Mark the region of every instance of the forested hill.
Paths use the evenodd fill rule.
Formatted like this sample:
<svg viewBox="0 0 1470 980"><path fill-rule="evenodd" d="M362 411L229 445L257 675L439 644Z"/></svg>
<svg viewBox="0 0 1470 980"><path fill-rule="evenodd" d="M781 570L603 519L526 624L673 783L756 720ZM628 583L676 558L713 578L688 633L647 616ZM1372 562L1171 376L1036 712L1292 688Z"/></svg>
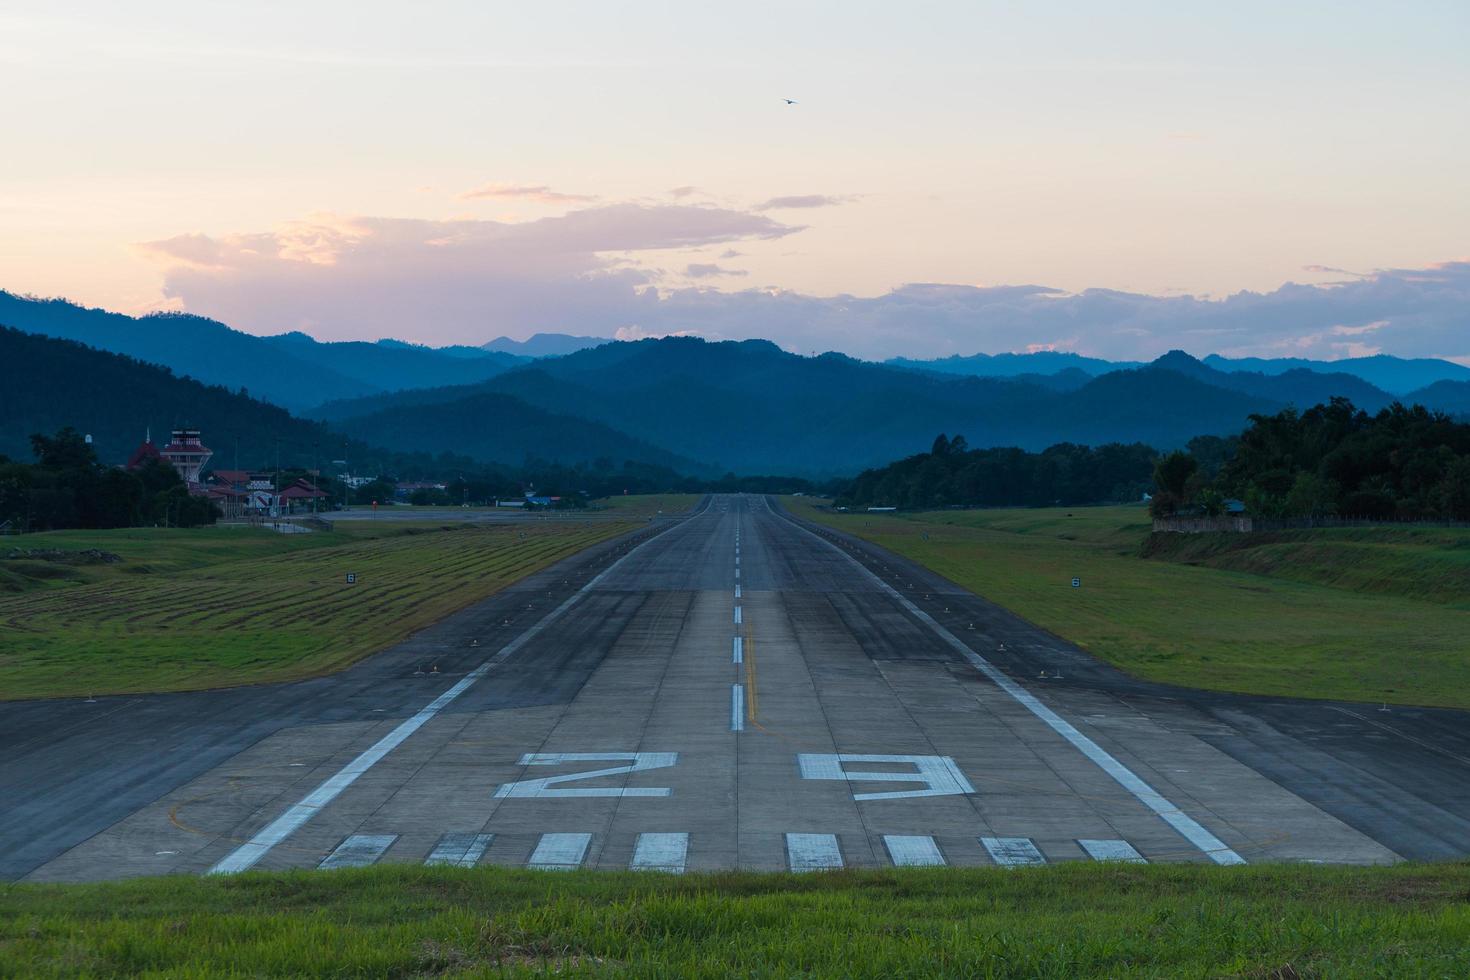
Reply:
<svg viewBox="0 0 1470 980"><path fill-rule="evenodd" d="M283 467L311 467L315 460L345 459L366 471L427 469L429 460L374 448L330 430L319 423L294 417L282 408L218 387L175 376L167 369L69 341L58 340L0 327L0 453L22 462L31 459L31 434L50 434L68 426L93 436L98 458L105 463L123 463L151 429L156 444L166 443L171 426L186 424L201 428L205 444L215 451L214 466L232 468L237 458L243 468L274 467L278 442Z"/></svg>
<svg viewBox="0 0 1470 980"><path fill-rule="evenodd" d="M810 476L847 475L905 454L942 431L966 433L972 446L1015 446L1036 451L1059 442L1089 444L1145 442L1164 449L1180 445L1199 433L1237 433L1254 413L1275 411L1294 402L1310 405L1336 386L1349 386L1375 405L1390 401L1383 392L1364 391L1360 379L1311 374L1309 378L1223 375L1182 354L1136 370L1114 371L1092 379L1073 375L1058 385L1020 379L961 377L860 362L839 354L800 358L764 341L710 343L691 337L607 345L533 363L476 386L406 392L323 406L322 415L344 425L354 415L391 411L404 434L430 432L447 413L473 414L471 398L485 392L509 394L546 411L599 420L624 433L687 457L739 472L788 472Z"/></svg>
<svg viewBox="0 0 1470 980"><path fill-rule="evenodd" d="M346 419L335 426L343 433L394 449L450 452L484 461L515 466L527 458L545 458L571 465L602 462L603 468L629 460L670 469L689 476L715 476L711 467L631 437L595 421L545 411L508 395L492 392L479 392L451 403L429 403L411 413L395 408Z"/></svg>
<svg viewBox="0 0 1470 980"><path fill-rule="evenodd" d="M156 314L137 318L95 309L89 309L61 300L40 300L21 297L0 290L0 325L80 343L169 367L176 373L234 389L245 389L255 396L296 411L332 399L356 397L386 390L473 382L486 379L527 359L509 353L464 349L446 352L403 344L347 342L321 343L299 332L266 338L247 334L208 318L182 314Z"/></svg>

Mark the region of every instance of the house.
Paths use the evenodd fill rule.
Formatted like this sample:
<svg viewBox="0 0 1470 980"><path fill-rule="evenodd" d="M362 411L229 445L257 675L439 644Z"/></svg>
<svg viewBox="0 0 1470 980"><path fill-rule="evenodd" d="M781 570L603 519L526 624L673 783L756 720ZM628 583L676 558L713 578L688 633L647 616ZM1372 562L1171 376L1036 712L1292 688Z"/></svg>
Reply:
<svg viewBox="0 0 1470 980"><path fill-rule="evenodd" d="M281 490L277 497L280 513L287 514L302 512L315 512L326 508L326 502L331 496L303 478L294 481Z"/></svg>

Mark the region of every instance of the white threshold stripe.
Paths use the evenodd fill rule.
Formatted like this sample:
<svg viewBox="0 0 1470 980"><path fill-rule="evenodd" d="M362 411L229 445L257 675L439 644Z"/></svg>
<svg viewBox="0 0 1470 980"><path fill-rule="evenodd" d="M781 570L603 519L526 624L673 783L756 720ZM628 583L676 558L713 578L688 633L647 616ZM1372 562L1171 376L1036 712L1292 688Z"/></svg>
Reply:
<svg viewBox="0 0 1470 980"><path fill-rule="evenodd" d="M1045 859L1030 838L1003 838L981 837L980 842L999 866L1014 867L1046 864Z"/></svg>
<svg viewBox="0 0 1470 980"><path fill-rule="evenodd" d="M732 662L738 664L743 663L743 638L739 636L733 637Z"/></svg>
<svg viewBox="0 0 1470 980"><path fill-rule="evenodd" d="M542 835L527 864L529 868L544 870L572 870L580 867L585 857L592 835L588 833L547 833Z"/></svg>
<svg viewBox="0 0 1470 980"><path fill-rule="evenodd" d="M1147 863L1145 858L1126 840L1106 839L1079 839L1078 843L1091 858L1098 861L1118 861L1132 863Z"/></svg>
<svg viewBox="0 0 1470 980"><path fill-rule="evenodd" d="M685 869L689 840L689 833L640 833L637 838L633 857L630 864L631 870L646 870L683 873Z"/></svg>
<svg viewBox="0 0 1470 980"><path fill-rule="evenodd" d="M1240 855L1105 750L958 638L921 609L840 547L788 518L789 522L844 557L916 618L925 624L1002 690L1060 735L1218 865L1237 865L1247 863Z"/></svg>
<svg viewBox="0 0 1470 980"><path fill-rule="evenodd" d="M398 834L370 835L356 834L347 837L318 865L319 869L329 869L351 867L364 867L374 864L398 838Z"/></svg>
<svg viewBox="0 0 1470 980"><path fill-rule="evenodd" d="M740 732L744 730L744 689L742 684L732 684L731 699L730 728L731 732Z"/></svg>
<svg viewBox="0 0 1470 980"><path fill-rule="evenodd" d="M635 547L590 580L539 621L510 642L418 712L395 728L213 866L206 874L226 874L242 872L252 867L274 847L306 823L390 752L416 732L485 675L497 663L509 657L538 635L635 553L655 538L649 538Z"/></svg>
<svg viewBox="0 0 1470 980"><path fill-rule="evenodd" d="M785 833L789 869L795 872L843 868L843 862L837 837L831 834Z"/></svg>
<svg viewBox="0 0 1470 980"><path fill-rule="evenodd" d="M494 838L494 834L458 833L448 833L443 835L425 860L425 864L432 866L445 865L459 867L472 867L476 865Z"/></svg>
<svg viewBox="0 0 1470 980"><path fill-rule="evenodd" d="M885 835L883 839L894 866L942 866L946 864L945 860L932 836Z"/></svg>

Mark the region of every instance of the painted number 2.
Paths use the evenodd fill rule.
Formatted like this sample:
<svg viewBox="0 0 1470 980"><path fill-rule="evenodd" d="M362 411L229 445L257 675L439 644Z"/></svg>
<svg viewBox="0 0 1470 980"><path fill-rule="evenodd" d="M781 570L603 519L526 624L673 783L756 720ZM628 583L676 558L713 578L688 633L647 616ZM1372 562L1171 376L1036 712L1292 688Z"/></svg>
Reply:
<svg viewBox="0 0 1470 980"><path fill-rule="evenodd" d="M854 754L799 754L797 758L801 776L807 779L842 780L853 782L889 782L922 783L925 788L880 792L854 793L853 798L858 801L956 795L975 793L974 788L960 771L952 758L945 756ZM915 771L857 771L845 769L845 763L903 764L913 766Z"/></svg>
<svg viewBox="0 0 1470 980"><path fill-rule="evenodd" d="M610 752L606 753L527 753L520 760L521 766L550 766L581 762L626 761L632 764L518 781L502 784L493 796L499 798L668 797L672 791L665 787L621 787L553 789L555 785L582 780L623 775L636 772L671 767L677 763L678 753L640 752Z"/></svg>

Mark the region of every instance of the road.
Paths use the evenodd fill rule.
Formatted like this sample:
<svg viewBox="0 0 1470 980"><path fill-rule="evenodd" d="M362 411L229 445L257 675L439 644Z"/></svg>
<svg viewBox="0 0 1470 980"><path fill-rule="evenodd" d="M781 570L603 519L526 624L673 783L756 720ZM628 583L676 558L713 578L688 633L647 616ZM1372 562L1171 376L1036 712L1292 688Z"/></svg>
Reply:
<svg viewBox="0 0 1470 980"><path fill-rule="evenodd" d="M691 515L588 550L329 679L229 691L3 705L0 717L0 876L48 881L396 862L653 869L813 869L843 866L1032 864L1076 860L1380 863L1470 855L1470 717L1466 713L1215 695L1133 681L990 603L878 548L790 518L766 497L712 496Z"/></svg>

